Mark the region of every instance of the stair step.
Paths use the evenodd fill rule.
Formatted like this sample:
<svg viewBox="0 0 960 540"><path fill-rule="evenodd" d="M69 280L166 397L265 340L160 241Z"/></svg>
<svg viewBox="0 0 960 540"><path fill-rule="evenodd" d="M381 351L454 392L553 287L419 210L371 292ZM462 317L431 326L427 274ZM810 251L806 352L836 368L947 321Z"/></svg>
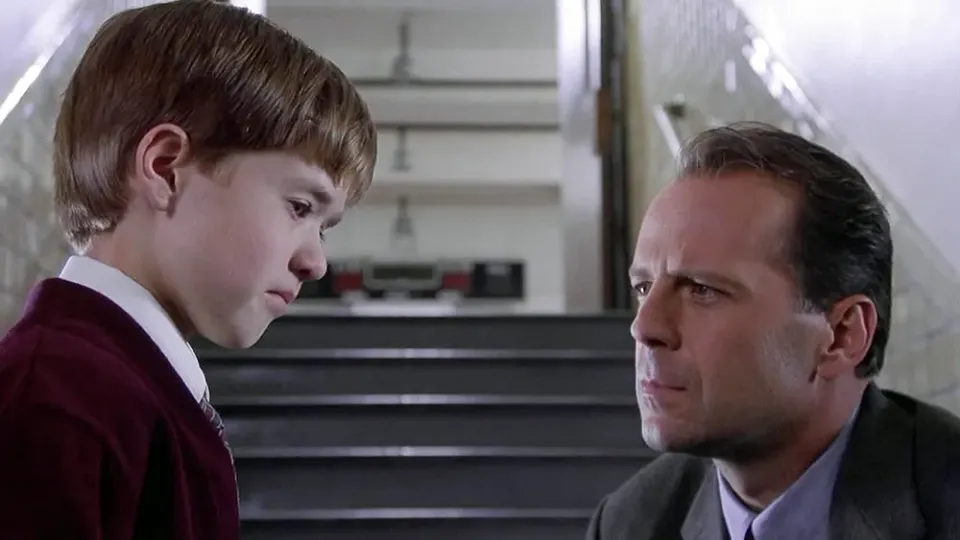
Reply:
<svg viewBox="0 0 960 540"><path fill-rule="evenodd" d="M216 405L224 419L228 436L234 448L353 446L516 446L562 447L593 446L623 448L644 448L639 415L634 397L598 396L360 395L356 396L270 396L216 400Z"/></svg>
<svg viewBox="0 0 960 540"><path fill-rule="evenodd" d="M312 395L286 395L252 396L218 398L215 404L218 409L228 409L234 411L272 409L298 409L344 407L506 407L552 406L635 407L635 398L630 396L584 395L509 395L487 394L358 394Z"/></svg>
<svg viewBox="0 0 960 540"><path fill-rule="evenodd" d="M278 511L249 510L243 513L243 540L371 540L489 540L493 538L500 540L582 540L593 508L571 509L438 508L358 508L335 510L312 510Z"/></svg>
<svg viewBox="0 0 960 540"><path fill-rule="evenodd" d="M213 361L222 361L244 363L267 361L296 362L303 365L326 361L393 360L473 360L477 361L498 360L512 361L517 360L551 361L560 360L589 361L602 360L628 360L633 358L633 350L609 349L541 349L437 348L369 348L275 348L257 347L245 349L225 349L217 348L205 349L200 352L201 357Z"/></svg>
<svg viewBox="0 0 960 540"><path fill-rule="evenodd" d="M550 394L589 393L603 395L634 395L634 356L632 351L551 350L421 349L255 349L241 351L211 350L199 352L209 386L216 397L280 394L379 393L445 393Z"/></svg>
<svg viewBox="0 0 960 540"><path fill-rule="evenodd" d="M655 454L647 449L595 447L544 447L452 446L448 447L428 446L382 446L346 447L283 447L239 448L233 450L235 460L329 459L334 458L436 458L479 457L503 457L530 458L623 457L654 458Z"/></svg>
<svg viewBox="0 0 960 540"><path fill-rule="evenodd" d="M643 444L634 388L634 345L628 333L631 314L591 316L501 316L397 317L313 316L286 317L274 323L254 349L226 351L201 340L195 344L217 407L226 423L240 482L243 540L490 540L581 540L597 502L656 456Z"/></svg>
<svg viewBox="0 0 960 540"><path fill-rule="evenodd" d="M447 507L480 508L491 507L534 508L589 508L654 458L648 451L626 456L552 456L547 453L542 455L460 456L346 457L259 459L237 458L236 463L240 483L241 507L245 510L349 509L355 507Z"/></svg>
<svg viewBox="0 0 960 540"><path fill-rule="evenodd" d="M269 348L310 348L319 347L342 348L390 348L394 347L427 348L439 347L445 348L558 349L614 349L633 350L633 343L628 331L632 313L594 315L499 315L495 316L467 315L430 317L302 316L284 317L274 322L260 340L258 346ZM198 349L214 347L208 342L199 339L195 344Z"/></svg>

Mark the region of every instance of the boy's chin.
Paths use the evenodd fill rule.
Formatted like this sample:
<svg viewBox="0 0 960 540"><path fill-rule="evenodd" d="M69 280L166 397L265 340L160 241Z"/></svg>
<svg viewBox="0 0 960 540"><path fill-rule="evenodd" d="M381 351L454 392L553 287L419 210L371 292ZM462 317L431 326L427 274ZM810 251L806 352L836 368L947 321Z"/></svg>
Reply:
<svg viewBox="0 0 960 540"><path fill-rule="evenodd" d="M200 333L204 338L218 346L229 349L244 349L252 347L258 342L265 332L270 320L265 323L257 324L219 325L215 328L205 329L201 329Z"/></svg>

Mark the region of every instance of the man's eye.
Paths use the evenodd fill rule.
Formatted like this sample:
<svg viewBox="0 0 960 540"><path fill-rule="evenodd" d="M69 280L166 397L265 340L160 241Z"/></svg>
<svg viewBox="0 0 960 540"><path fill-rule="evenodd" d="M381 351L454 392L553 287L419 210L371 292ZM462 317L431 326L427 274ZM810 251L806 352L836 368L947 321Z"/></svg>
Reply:
<svg viewBox="0 0 960 540"><path fill-rule="evenodd" d="M705 298L710 298L716 295L717 291L711 287L704 285L696 283L692 283L690 286L690 292L695 296Z"/></svg>
<svg viewBox="0 0 960 540"><path fill-rule="evenodd" d="M638 297L642 297L646 296L649 292L651 286L651 282L645 281L646 282L641 282L633 284L633 289L635 293Z"/></svg>

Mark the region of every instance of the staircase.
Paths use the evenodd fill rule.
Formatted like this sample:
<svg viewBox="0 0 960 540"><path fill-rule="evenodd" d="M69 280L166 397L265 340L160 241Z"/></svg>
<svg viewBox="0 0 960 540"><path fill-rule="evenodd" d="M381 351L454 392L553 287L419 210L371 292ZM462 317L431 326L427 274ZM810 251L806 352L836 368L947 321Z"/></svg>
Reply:
<svg viewBox="0 0 960 540"><path fill-rule="evenodd" d="M197 345L215 402L224 418L235 455L240 485L244 540L376 540L482 540L559 540L583 538L588 520L598 500L654 457L643 445L634 395L633 348L625 316L585 317L454 317L444 318L300 317L278 320L256 348L245 351L229 351Z"/></svg>

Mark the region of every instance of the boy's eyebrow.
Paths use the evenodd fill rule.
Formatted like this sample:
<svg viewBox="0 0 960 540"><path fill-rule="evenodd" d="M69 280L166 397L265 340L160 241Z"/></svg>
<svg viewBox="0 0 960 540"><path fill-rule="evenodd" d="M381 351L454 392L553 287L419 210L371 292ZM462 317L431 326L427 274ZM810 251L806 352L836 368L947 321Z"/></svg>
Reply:
<svg viewBox="0 0 960 540"><path fill-rule="evenodd" d="M337 215L329 218L323 225L325 229L329 229L334 227L339 224L342 218L342 215Z"/></svg>
<svg viewBox="0 0 960 540"><path fill-rule="evenodd" d="M292 189L305 191L313 197L320 206L326 206L332 204L333 198L330 192L322 183L310 178L298 176L287 178L285 183Z"/></svg>

